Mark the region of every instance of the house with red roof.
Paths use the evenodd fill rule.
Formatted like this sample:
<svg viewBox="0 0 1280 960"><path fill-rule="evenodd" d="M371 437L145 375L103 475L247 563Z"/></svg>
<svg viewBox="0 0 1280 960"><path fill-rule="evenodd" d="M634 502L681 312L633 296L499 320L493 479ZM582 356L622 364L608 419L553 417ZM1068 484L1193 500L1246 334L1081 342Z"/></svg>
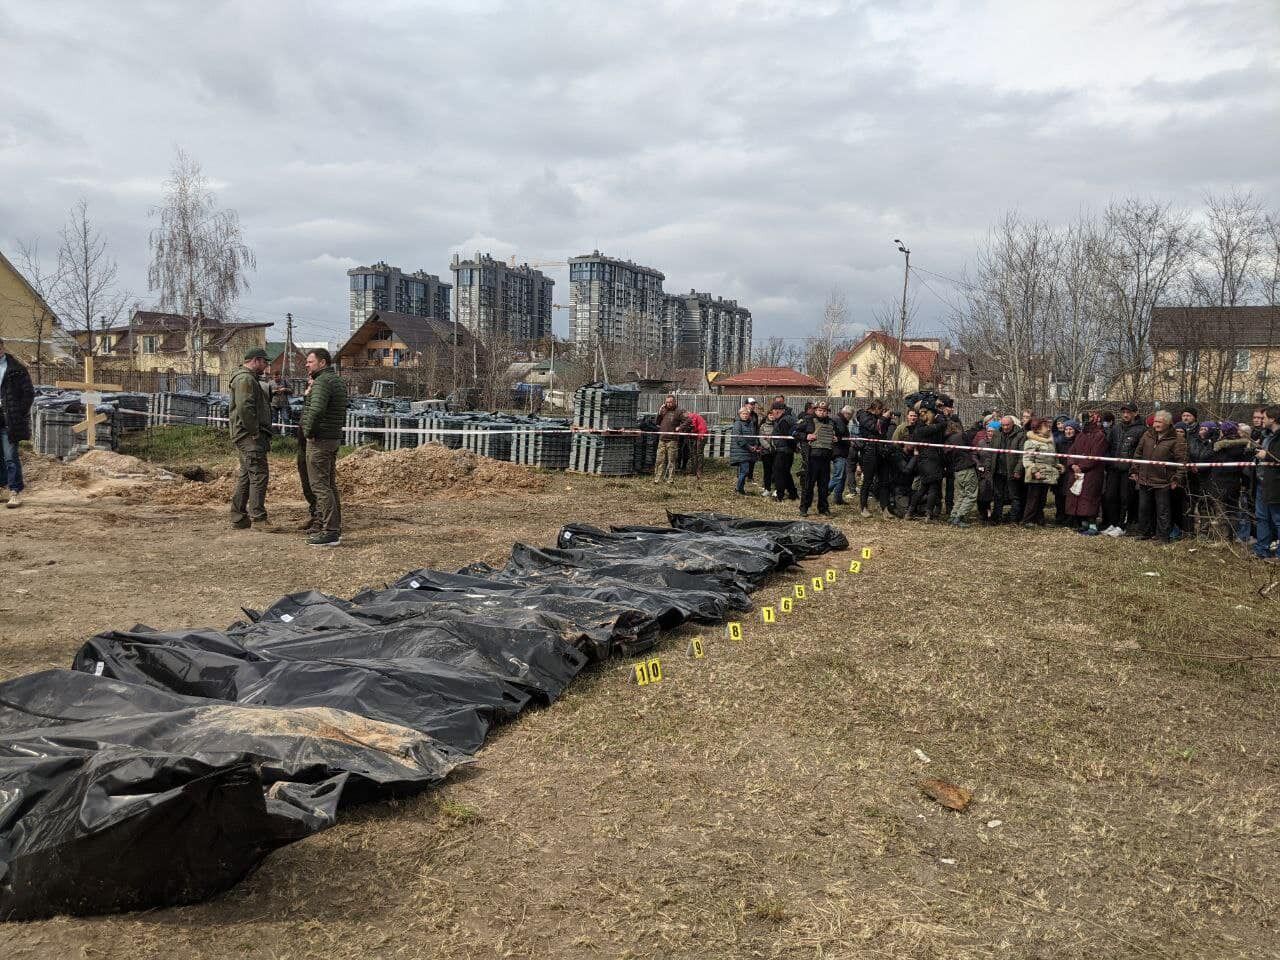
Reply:
<svg viewBox="0 0 1280 960"><path fill-rule="evenodd" d="M760 394L803 394L819 396L824 395L825 385L819 381L789 367L779 367L761 366L730 376L717 377L714 383L715 389L723 395L748 396Z"/></svg>
<svg viewBox="0 0 1280 960"><path fill-rule="evenodd" d="M872 398L908 394L927 387L937 388L942 382L942 353L940 340L936 338L906 339L902 341L878 331L870 331L853 347L836 355L828 388L831 396Z"/></svg>

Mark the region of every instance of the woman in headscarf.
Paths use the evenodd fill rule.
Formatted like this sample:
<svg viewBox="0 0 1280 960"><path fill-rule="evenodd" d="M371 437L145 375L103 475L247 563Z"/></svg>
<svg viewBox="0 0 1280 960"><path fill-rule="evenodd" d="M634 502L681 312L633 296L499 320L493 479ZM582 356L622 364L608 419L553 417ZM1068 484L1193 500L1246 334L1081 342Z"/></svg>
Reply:
<svg viewBox="0 0 1280 960"><path fill-rule="evenodd" d="M1053 491L1055 500L1055 526L1069 526L1072 521L1067 509L1067 487L1072 479L1071 472L1067 470L1065 457L1080 430L1079 422L1073 419L1060 417L1055 423L1055 429L1053 433L1054 444L1062 474Z"/></svg>
<svg viewBox="0 0 1280 960"><path fill-rule="evenodd" d="M1201 477L1207 508L1212 519L1208 525L1210 534L1228 540L1239 537L1240 529L1245 529L1244 541L1248 538L1248 520L1241 508L1241 496L1247 468L1213 466ZM1252 446L1249 436L1242 436L1238 424L1232 421L1222 421L1218 426L1218 438L1213 442L1210 462L1214 464L1247 462L1253 459Z"/></svg>
<svg viewBox="0 0 1280 960"><path fill-rule="evenodd" d="M1099 534L1097 520L1101 510L1105 476L1103 460L1097 458L1106 456L1108 448L1107 436L1101 428L1100 415L1096 412L1088 415L1083 428L1075 437L1068 451L1070 455L1066 462L1067 476L1067 512L1082 535L1095 536Z"/></svg>
<svg viewBox="0 0 1280 960"><path fill-rule="evenodd" d="M1021 520L1024 527L1041 526L1045 524L1044 510L1049 490L1057 486L1062 470L1055 453L1055 448L1050 421L1045 418L1034 422L1032 431L1025 440L1022 464L1027 493L1026 505Z"/></svg>

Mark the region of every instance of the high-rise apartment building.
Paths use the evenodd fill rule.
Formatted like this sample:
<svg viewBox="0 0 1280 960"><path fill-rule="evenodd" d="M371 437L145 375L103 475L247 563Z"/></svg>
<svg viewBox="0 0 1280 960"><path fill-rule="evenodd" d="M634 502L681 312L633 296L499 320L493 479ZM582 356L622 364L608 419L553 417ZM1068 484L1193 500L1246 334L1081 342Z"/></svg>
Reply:
<svg viewBox="0 0 1280 960"><path fill-rule="evenodd" d="M451 264L457 291L457 322L483 341L490 342L499 339L522 342L542 340L552 335L553 280L526 264L513 266L477 252L474 258L463 261L455 254Z"/></svg>
<svg viewBox="0 0 1280 960"><path fill-rule="evenodd" d="M381 261L367 267L356 267L347 272L350 283L350 325L352 332L356 331L374 310L389 311L443 320L450 320L450 283L441 282L439 277L420 270L405 275L400 269Z"/></svg>
<svg viewBox="0 0 1280 960"><path fill-rule="evenodd" d="M750 365L752 339L752 319L750 311L733 301L691 289L688 294L668 295L664 296L663 327L663 357L670 357L673 367L738 372Z"/></svg>
<svg viewBox="0 0 1280 960"><path fill-rule="evenodd" d="M656 269L604 256L597 250L590 254L569 259L571 324L574 341L580 350L591 351L597 345L625 348L636 354L660 358L663 344L663 274Z"/></svg>

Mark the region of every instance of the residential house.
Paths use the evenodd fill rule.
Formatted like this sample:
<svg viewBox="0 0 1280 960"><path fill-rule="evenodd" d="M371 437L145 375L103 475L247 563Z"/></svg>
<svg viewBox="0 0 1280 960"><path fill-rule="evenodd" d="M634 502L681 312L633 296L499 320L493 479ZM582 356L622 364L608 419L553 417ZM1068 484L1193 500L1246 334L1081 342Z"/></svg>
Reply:
<svg viewBox="0 0 1280 960"><path fill-rule="evenodd" d="M898 339L877 331L868 332L853 348L836 354L827 388L831 396L867 398L909 394L928 387L937 388L941 385L941 343L935 338L902 340L900 352ZM895 369L898 373L895 387Z"/></svg>
<svg viewBox="0 0 1280 960"><path fill-rule="evenodd" d="M825 385L819 381L789 367L767 367L758 367L730 376L721 376L714 381L714 388L721 394L735 396L758 396L763 401L767 396L797 394L818 396L825 394Z"/></svg>
<svg viewBox="0 0 1280 960"><path fill-rule="evenodd" d="M1231 308L1203 307L1156 307L1151 310L1150 339L1152 354L1152 392L1156 401L1165 404L1188 403L1207 405L1241 403L1273 403L1280 399L1280 306L1243 306Z"/></svg>
<svg viewBox="0 0 1280 960"><path fill-rule="evenodd" d="M202 317L197 335L194 318L187 315L151 311L135 310L126 324L114 325L91 331L76 331L74 335L81 350L92 353L107 366L127 365L139 371L174 372L185 373L194 371L213 376L230 375L243 361L244 352L254 348L266 348L266 331L271 322L236 323Z"/></svg>
<svg viewBox="0 0 1280 960"><path fill-rule="evenodd" d="M0 338L6 342L6 349L26 364L36 367L48 363L68 365L74 361L75 343L60 323L53 310L27 279L4 255L0 252ZM37 370L32 370L33 377L37 376Z"/></svg>
<svg viewBox="0 0 1280 960"><path fill-rule="evenodd" d="M473 348L473 337L465 328L450 321L383 310L377 310L370 314L334 356L337 363L345 368L421 366L441 365L452 362L452 353L455 343L461 356L470 364Z"/></svg>
<svg viewBox="0 0 1280 960"><path fill-rule="evenodd" d="M282 341L267 341L265 347L269 359L268 374L272 376L281 376L285 373L286 359L286 343ZM300 344L294 343L292 350L288 357L288 372L290 377L300 377L305 376L305 361L307 352Z"/></svg>

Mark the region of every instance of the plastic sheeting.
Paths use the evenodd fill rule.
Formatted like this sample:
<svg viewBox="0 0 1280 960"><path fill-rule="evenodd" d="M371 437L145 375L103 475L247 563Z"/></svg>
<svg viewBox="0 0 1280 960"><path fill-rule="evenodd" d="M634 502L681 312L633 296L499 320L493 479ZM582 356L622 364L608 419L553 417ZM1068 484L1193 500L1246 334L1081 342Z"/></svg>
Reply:
<svg viewBox="0 0 1280 960"><path fill-rule="evenodd" d="M813 554L848 546L842 534L822 523L753 521L713 514L671 515L671 527L564 527L550 549L517 544L501 570L480 563L456 572L415 569L383 589L367 590L347 600L311 591L289 595L223 630L160 631L142 625L102 633L85 643L68 671L47 671L0 684L0 919L132 909L197 901L235 884L274 849L330 826L345 803L432 786L471 758L493 726L531 705L553 702L588 662L648 650L662 631L687 622L714 623L749 607L748 595L771 574Z"/></svg>

